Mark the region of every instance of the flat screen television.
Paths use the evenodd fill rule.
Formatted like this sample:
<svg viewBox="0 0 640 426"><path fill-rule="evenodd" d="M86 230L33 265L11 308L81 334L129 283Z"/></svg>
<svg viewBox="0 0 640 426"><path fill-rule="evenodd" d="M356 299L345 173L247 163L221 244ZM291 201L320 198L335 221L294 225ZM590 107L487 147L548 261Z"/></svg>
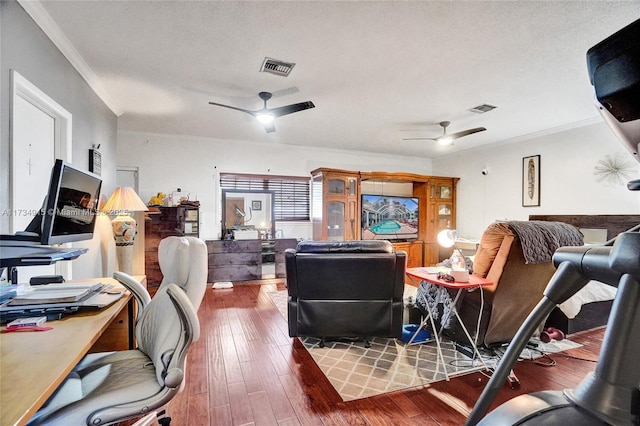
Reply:
<svg viewBox="0 0 640 426"><path fill-rule="evenodd" d="M41 210L34 218L25 230L25 234L33 233L35 238L43 245L52 245L91 239L94 231L102 181L100 177L94 174L76 167L57 158L52 169L48 191Z"/></svg>
<svg viewBox="0 0 640 426"><path fill-rule="evenodd" d="M419 199L416 197L407 197L380 195L370 195L364 194L362 197L362 215L361 220L362 226L361 239L379 239L393 241L412 241L418 238Z"/></svg>

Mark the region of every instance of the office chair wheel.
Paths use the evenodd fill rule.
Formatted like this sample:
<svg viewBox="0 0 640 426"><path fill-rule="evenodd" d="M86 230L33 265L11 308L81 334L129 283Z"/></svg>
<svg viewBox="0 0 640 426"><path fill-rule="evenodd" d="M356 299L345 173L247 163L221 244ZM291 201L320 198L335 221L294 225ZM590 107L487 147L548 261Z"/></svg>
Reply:
<svg viewBox="0 0 640 426"><path fill-rule="evenodd" d="M170 416L166 416L159 419L158 418L158 423L162 426L169 426L171 422L171 418Z"/></svg>

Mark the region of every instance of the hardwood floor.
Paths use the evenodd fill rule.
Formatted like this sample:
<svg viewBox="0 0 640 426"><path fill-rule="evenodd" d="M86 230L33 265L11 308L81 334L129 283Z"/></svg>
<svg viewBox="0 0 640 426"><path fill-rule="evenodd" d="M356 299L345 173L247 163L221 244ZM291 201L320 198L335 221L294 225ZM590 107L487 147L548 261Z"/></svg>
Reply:
<svg viewBox="0 0 640 426"><path fill-rule="evenodd" d="M167 407L174 426L229 425L459 425L463 423L489 378L479 372L436 383L429 386L390 393L366 399L343 402L298 340L288 337L287 323L268 297L267 292L285 288L280 279L263 281L237 283L233 289L215 290L208 288L199 312L201 327L200 339L190 349L188 361L188 376L185 388ZM506 383L491 408L517 395L541 390L573 388L595 367L604 332L600 329L570 336L572 340L585 346L566 353L552 355L553 366L545 366L529 361L520 361L514 369L522 386L514 391Z"/></svg>

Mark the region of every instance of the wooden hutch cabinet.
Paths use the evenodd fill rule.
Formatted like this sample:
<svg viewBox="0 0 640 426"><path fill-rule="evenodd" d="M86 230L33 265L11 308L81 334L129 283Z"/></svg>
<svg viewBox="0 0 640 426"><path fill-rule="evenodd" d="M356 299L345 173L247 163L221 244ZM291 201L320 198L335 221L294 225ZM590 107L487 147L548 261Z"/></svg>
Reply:
<svg viewBox="0 0 640 426"><path fill-rule="evenodd" d="M335 169L320 168L312 171L312 205L313 227L313 240L356 240L360 238L360 204L359 173L355 172Z"/></svg>
<svg viewBox="0 0 640 426"><path fill-rule="evenodd" d="M170 236L199 236L199 210L197 207L185 206L178 206L174 207L164 207L150 208L145 224L145 273L147 277L147 286L151 288L159 286L163 277L158 262L158 248L161 240Z"/></svg>
<svg viewBox="0 0 640 426"><path fill-rule="evenodd" d="M435 264L452 254L445 250L441 250L437 242L437 233L446 228L455 229L456 223L456 184L460 178L422 175L398 172L368 172L320 168L311 172L312 178L312 195L313 239L318 240L356 240L361 238L361 206L362 186L367 185L374 187L382 194L415 197L419 199L418 238L414 241L393 242L395 250L405 250L408 256L407 267L414 267ZM389 192L393 186L402 187L402 193L393 194Z"/></svg>
<svg viewBox="0 0 640 426"><path fill-rule="evenodd" d="M439 232L445 229L455 229L456 225L456 207L455 203L456 197L456 185L459 178L431 177L428 181L420 184L415 189L422 200L426 201L426 208L423 215L421 211L421 219L427 225L424 229L425 233L421 237L424 242L424 254L425 264L430 265L434 264L451 255L451 249L442 249L437 242L437 236Z"/></svg>

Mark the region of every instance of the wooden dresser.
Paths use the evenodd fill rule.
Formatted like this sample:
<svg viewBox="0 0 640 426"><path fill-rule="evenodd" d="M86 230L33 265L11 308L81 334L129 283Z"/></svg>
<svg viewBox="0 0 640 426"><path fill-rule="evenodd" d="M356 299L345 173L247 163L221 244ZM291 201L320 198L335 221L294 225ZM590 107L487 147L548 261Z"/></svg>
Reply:
<svg viewBox="0 0 640 426"><path fill-rule="evenodd" d="M163 278L158 262L158 247L162 239L171 236L198 236L198 208L190 207L176 206L178 207L158 207L148 213L145 223L145 273L147 277L147 284L148 288L157 288L160 284Z"/></svg>
<svg viewBox="0 0 640 426"><path fill-rule="evenodd" d="M208 282L257 280L262 279L263 258L270 260L272 257L275 261L275 267L276 277L285 277L284 252L287 248L296 248L298 239L288 239L260 240L207 240L208 260Z"/></svg>

